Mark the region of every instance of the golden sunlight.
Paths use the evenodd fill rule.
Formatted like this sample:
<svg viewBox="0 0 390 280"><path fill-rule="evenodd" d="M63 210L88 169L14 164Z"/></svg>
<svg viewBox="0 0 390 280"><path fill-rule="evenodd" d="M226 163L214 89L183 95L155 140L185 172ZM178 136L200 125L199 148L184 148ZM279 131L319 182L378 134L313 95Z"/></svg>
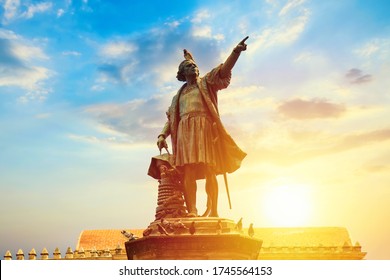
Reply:
<svg viewBox="0 0 390 280"><path fill-rule="evenodd" d="M303 185L293 184L285 184L275 185L273 184L268 186L263 196L262 210L267 221L271 226L281 226L288 227L307 226L311 218L312 210L312 201L311 192L309 188Z"/></svg>

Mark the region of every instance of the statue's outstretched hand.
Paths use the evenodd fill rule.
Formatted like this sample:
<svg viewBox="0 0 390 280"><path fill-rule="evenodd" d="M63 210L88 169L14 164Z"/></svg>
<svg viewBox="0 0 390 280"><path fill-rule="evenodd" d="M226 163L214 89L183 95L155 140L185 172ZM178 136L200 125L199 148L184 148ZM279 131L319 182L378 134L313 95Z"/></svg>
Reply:
<svg viewBox="0 0 390 280"><path fill-rule="evenodd" d="M162 135L161 134L158 138L157 145L160 152L161 154L161 151L163 148L168 149L168 145L166 141L164 136Z"/></svg>
<svg viewBox="0 0 390 280"><path fill-rule="evenodd" d="M234 48L234 52L239 53L246 50L247 48L247 44L245 44L245 42L249 37L250 36L246 36L243 40L239 42L237 46Z"/></svg>

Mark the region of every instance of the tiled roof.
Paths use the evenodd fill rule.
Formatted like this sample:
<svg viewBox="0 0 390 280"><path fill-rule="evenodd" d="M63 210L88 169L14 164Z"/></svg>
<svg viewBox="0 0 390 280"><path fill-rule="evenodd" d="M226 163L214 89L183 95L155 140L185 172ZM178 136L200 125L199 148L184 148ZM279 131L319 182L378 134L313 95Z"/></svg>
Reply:
<svg viewBox="0 0 390 280"><path fill-rule="evenodd" d="M113 249L117 247L119 243L120 248L124 249L124 243L128 240L121 232L123 229L98 229L96 230L83 230L80 234L76 247L76 251L82 248L85 250L91 250L94 248L97 250ZM136 236L141 237L144 229L124 229L125 230L130 233L132 233Z"/></svg>
<svg viewBox="0 0 390 280"><path fill-rule="evenodd" d="M344 228L340 227L314 227L310 228L255 228L255 237L263 240L263 247L283 246L292 247L328 246L335 246L339 247L345 244L352 245L351 242L348 231ZM85 230L81 232L78 242L75 249L83 248L85 250L90 250L94 248L97 250L113 249L119 245L124 250L124 244L128 239L120 233L122 229L101 229L99 230ZM130 232L139 237L142 237L143 229L124 229L128 232ZM243 229L243 233L247 234L247 229Z"/></svg>
<svg viewBox="0 0 390 280"><path fill-rule="evenodd" d="M263 247L284 246L292 247L297 246L297 247L324 246L335 246L339 247L344 245L345 243L350 246L351 242L349 234L346 228L338 227L303 227L301 228L255 228L255 237L263 240Z"/></svg>

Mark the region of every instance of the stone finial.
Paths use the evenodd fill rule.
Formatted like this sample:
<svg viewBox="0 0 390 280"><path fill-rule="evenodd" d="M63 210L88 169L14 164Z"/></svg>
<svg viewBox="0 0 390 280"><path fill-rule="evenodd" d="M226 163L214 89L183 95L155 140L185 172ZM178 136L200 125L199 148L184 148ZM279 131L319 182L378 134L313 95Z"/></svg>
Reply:
<svg viewBox="0 0 390 280"><path fill-rule="evenodd" d="M91 257L96 258L98 257L98 255L97 251L95 247L93 247L90 253L91 253Z"/></svg>
<svg viewBox="0 0 390 280"><path fill-rule="evenodd" d="M359 252L360 252L362 247L361 246L359 242L356 242L354 247L353 248L354 251Z"/></svg>
<svg viewBox="0 0 390 280"><path fill-rule="evenodd" d="M16 254L16 260L23 260L25 259L23 250L21 249L20 248Z"/></svg>
<svg viewBox="0 0 390 280"><path fill-rule="evenodd" d="M7 250L4 256L4 260L12 260L12 255L10 251L8 250Z"/></svg>
<svg viewBox="0 0 390 280"><path fill-rule="evenodd" d="M343 251L351 251L352 247L351 249L351 244L349 242L345 241L342 247Z"/></svg>
<svg viewBox="0 0 390 280"><path fill-rule="evenodd" d="M72 259L74 258L74 254L70 246L69 248L68 246L65 256L66 259Z"/></svg>
<svg viewBox="0 0 390 280"><path fill-rule="evenodd" d="M59 248L58 247L54 250L53 255L54 259L59 260L57 259L61 259L61 253Z"/></svg>
<svg viewBox="0 0 390 280"><path fill-rule="evenodd" d="M122 253L122 248L121 248L119 243L118 243L116 248L115 249L115 254L119 255L120 254Z"/></svg>
<svg viewBox="0 0 390 280"><path fill-rule="evenodd" d="M49 258L49 253L47 249L45 248L43 248L43 249L40 255L41 255L41 260L48 260Z"/></svg>
<svg viewBox="0 0 390 280"><path fill-rule="evenodd" d="M83 248L84 247L80 247L80 249L78 251L77 257L81 259L85 258L86 257L85 252Z"/></svg>
<svg viewBox="0 0 390 280"><path fill-rule="evenodd" d="M104 250L104 255L102 256L107 257L112 257L112 256L109 249L107 248L108 249Z"/></svg>
<svg viewBox="0 0 390 280"><path fill-rule="evenodd" d="M29 260L36 260L37 258L37 254L34 248L33 247L29 253Z"/></svg>

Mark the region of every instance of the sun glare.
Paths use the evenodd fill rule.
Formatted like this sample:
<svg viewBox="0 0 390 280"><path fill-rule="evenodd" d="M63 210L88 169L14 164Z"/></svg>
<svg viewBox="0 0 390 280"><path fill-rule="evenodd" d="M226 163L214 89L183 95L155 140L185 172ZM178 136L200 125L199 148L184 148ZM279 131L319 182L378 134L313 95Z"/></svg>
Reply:
<svg viewBox="0 0 390 280"><path fill-rule="evenodd" d="M309 222L312 211L312 200L309 187L301 185L292 185L282 184L284 185L269 186L263 196L263 212L267 222L273 226L285 226L289 227L306 226Z"/></svg>

